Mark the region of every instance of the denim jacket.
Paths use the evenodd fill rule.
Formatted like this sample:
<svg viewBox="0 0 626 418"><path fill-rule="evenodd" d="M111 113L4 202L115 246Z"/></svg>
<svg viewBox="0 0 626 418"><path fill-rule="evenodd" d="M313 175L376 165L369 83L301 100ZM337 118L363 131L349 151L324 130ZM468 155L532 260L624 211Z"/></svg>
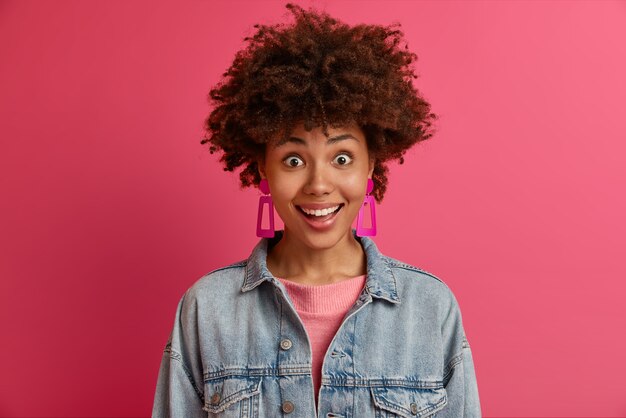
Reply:
<svg viewBox="0 0 626 418"><path fill-rule="evenodd" d="M429 417L443 418L482 417L472 355L463 327L460 309L453 294L446 284L431 274L381 254L371 239L357 237L364 250L367 261L367 280L361 295L347 313L324 357L320 389L316 406L312 376L312 355L307 333L285 288L266 268L267 249L282 236L279 230L273 241L261 239L248 259L214 271L201 278L184 294L178 306L173 329L164 351L160 368L153 408L152 417L270 418L281 417L295 418L332 417L338 418Z"/></svg>

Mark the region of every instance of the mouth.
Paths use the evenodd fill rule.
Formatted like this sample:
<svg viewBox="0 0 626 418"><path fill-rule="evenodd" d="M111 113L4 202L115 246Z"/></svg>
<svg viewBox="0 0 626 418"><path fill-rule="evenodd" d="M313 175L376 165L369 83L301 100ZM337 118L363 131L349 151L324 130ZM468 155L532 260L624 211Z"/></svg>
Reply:
<svg viewBox="0 0 626 418"><path fill-rule="evenodd" d="M344 204L340 204L338 205L322 209L307 209L297 205L297 207L305 216L314 218L318 218L326 216L334 213L340 209Z"/></svg>
<svg viewBox="0 0 626 418"><path fill-rule="evenodd" d="M295 206L307 222L310 225L318 229L330 227L334 223L333 221L344 206L344 203L338 205L322 209L307 209L300 206Z"/></svg>

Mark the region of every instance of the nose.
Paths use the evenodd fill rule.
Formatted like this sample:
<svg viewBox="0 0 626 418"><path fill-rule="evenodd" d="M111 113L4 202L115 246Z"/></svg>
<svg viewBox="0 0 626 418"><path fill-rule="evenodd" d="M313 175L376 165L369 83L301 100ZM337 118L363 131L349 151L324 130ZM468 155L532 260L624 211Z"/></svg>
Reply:
<svg viewBox="0 0 626 418"><path fill-rule="evenodd" d="M334 188L331 176L323 165L316 164L309 170L307 181L303 189L304 193L316 196L323 196L332 192Z"/></svg>

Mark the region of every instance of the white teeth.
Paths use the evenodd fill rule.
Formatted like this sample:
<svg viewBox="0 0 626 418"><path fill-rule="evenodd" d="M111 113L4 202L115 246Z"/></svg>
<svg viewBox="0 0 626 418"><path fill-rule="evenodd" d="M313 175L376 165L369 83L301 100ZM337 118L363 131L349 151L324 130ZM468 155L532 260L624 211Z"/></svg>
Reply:
<svg viewBox="0 0 626 418"><path fill-rule="evenodd" d="M341 205L339 205L332 207L319 210L311 210L303 208L301 208L303 212L304 212L309 215L320 216L325 216L336 211L340 206Z"/></svg>

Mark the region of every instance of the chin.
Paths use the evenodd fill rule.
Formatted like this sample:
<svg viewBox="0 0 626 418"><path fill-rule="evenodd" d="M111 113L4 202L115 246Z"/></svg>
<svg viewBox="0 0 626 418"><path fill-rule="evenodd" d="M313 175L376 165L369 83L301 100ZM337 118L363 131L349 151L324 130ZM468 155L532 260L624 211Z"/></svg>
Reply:
<svg viewBox="0 0 626 418"><path fill-rule="evenodd" d="M332 249L348 235L352 235L352 228L351 227L341 230L336 230L323 232L299 231L291 234L296 235L300 241L313 250L323 250Z"/></svg>

